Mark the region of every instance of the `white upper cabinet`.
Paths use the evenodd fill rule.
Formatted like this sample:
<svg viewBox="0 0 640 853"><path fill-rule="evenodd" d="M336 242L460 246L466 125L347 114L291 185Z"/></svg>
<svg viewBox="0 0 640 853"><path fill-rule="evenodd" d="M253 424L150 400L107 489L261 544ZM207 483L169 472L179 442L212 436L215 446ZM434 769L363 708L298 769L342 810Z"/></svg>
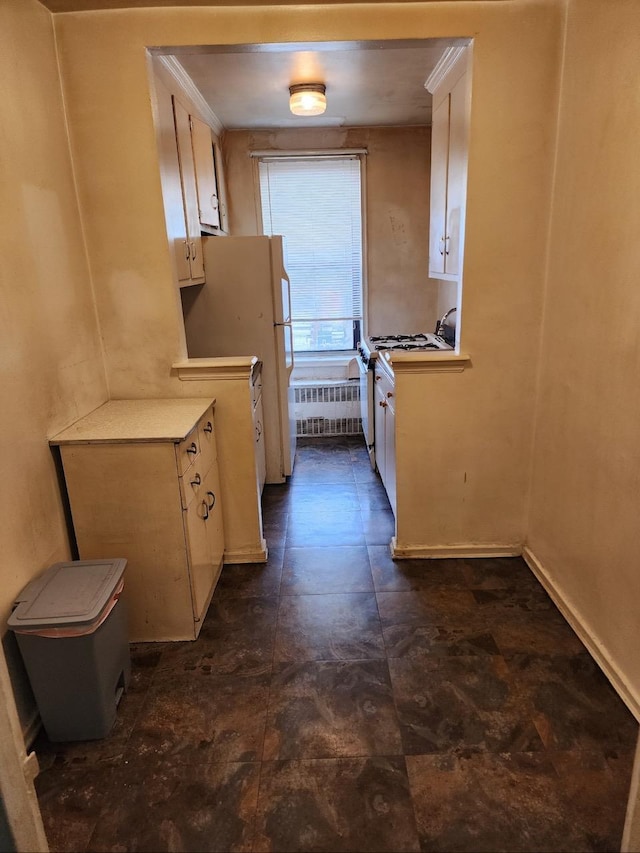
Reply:
<svg viewBox="0 0 640 853"><path fill-rule="evenodd" d="M470 96L470 48L449 48L425 85L433 94L432 130L430 218L429 273L431 277L457 281L462 268L466 198Z"/></svg>
<svg viewBox="0 0 640 853"><path fill-rule="evenodd" d="M173 103L177 144L178 150L187 235L187 253L190 269L190 283L204 282L204 270L199 217L195 167L191 140L190 117L188 112L173 95Z"/></svg>
<svg viewBox="0 0 640 853"><path fill-rule="evenodd" d="M191 133L196 176L196 181L200 224L218 230L224 230L222 220L219 166L219 154L216 150L217 147L213 139L211 128L204 122L192 115L191 120Z"/></svg>

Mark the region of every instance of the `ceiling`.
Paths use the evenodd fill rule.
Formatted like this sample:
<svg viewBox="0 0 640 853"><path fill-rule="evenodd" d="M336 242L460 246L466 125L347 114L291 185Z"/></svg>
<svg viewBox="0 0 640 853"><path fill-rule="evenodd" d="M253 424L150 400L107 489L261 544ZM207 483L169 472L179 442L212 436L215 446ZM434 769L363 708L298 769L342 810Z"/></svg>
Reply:
<svg viewBox="0 0 640 853"><path fill-rule="evenodd" d="M446 49L458 41L436 39L417 41L317 43L302 45L270 45L223 48L162 49L163 54L173 54L225 129L259 129L305 127L331 127L429 125L431 121L431 96L423 85ZM304 82L320 82L326 84L327 110L323 116L296 118L288 110L288 86Z"/></svg>
<svg viewBox="0 0 640 853"><path fill-rule="evenodd" d="M274 5L273 0L39 0L42 4L52 12L67 12L118 9L159 7L160 8L196 6L261 6ZM300 5L315 4L318 0L278 0L278 5ZM345 0L323 0L325 4L343 3ZM348 2L361 2L361 0L346 0ZM374 0L374 2L387 2L387 0ZM492 2L505 2L505 0L492 0ZM439 0L427 0L427 2L439 2Z"/></svg>

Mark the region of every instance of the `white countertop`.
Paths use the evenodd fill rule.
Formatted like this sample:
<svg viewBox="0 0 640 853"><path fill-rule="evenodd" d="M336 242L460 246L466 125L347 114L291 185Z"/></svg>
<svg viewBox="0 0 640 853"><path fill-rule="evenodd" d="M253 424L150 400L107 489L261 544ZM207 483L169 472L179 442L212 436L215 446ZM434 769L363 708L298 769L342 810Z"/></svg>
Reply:
<svg viewBox="0 0 640 853"><path fill-rule="evenodd" d="M110 400L50 439L50 444L59 445L99 442L111 442L115 443L140 442L181 441L188 435L200 418L215 401L210 398L172 398L168 399Z"/></svg>

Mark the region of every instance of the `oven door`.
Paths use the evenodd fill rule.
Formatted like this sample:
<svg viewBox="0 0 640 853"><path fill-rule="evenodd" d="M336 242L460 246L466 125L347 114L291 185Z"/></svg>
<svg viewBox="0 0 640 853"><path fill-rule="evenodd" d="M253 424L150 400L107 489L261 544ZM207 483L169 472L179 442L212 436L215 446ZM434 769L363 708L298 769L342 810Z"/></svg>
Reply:
<svg viewBox="0 0 640 853"><path fill-rule="evenodd" d="M374 404L373 397L373 370L365 363L359 354L357 358L359 371L361 416L362 426L365 442L369 455L372 468L375 471L374 425L373 408Z"/></svg>

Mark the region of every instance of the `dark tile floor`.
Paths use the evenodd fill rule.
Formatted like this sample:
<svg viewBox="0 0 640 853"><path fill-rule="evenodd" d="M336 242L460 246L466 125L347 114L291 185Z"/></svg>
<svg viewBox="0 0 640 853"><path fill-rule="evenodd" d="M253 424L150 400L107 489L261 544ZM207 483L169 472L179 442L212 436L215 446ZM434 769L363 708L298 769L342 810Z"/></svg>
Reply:
<svg viewBox="0 0 640 853"><path fill-rule="evenodd" d="M301 441L292 483L265 489L264 516L270 555L268 564L225 567L198 642L133 646L133 680L110 738L92 743L50 744L43 735L36 745L43 770L36 783L52 850L98 851L611 851L619 849L637 730L632 717L520 558L392 562L387 548L394 521L382 487L357 439Z"/></svg>

